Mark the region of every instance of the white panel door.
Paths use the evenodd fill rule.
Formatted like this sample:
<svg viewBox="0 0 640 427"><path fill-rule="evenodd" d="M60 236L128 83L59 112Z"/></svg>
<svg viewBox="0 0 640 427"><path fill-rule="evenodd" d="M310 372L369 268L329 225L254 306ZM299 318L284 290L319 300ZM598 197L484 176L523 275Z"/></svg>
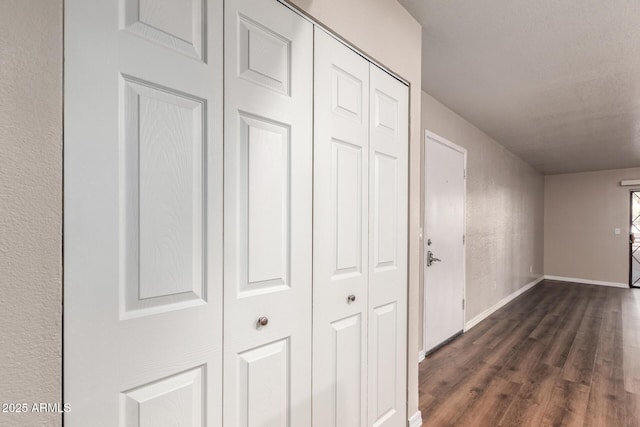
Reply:
<svg viewBox="0 0 640 427"><path fill-rule="evenodd" d="M311 424L312 172L312 91L313 31L312 24L274 0L226 0L225 5L225 186L224 340L224 426L304 426Z"/></svg>
<svg viewBox="0 0 640 427"><path fill-rule="evenodd" d="M366 377L368 273L368 206L369 62L324 31L315 28L315 40L314 83L315 87L314 110L314 212L313 361L313 425L325 427L336 426L365 427L367 420Z"/></svg>
<svg viewBox="0 0 640 427"><path fill-rule="evenodd" d="M464 255L465 187L465 150L435 135L427 133L425 139L425 211L424 224L425 235L424 314L424 333L425 351L428 352L462 331L464 326L464 309L463 305L465 273ZM434 260L429 262L429 255Z"/></svg>
<svg viewBox="0 0 640 427"><path fill-rule="evenodd" d="M141 426L220 426L222 421L222 118L222 2L214 0L66 0L65 5L65 95L64 366L64 400L72 406L64 418L65 426Z"/></svg>
<svg viewBox="0 0 640 427"><path fill-rule="evenodd" d="M368 382L369 426L405 426L407 421L406 408L407 293L408 159L408 87L373 64L370 67L370 122L369 225L369 248Z"/></svg>

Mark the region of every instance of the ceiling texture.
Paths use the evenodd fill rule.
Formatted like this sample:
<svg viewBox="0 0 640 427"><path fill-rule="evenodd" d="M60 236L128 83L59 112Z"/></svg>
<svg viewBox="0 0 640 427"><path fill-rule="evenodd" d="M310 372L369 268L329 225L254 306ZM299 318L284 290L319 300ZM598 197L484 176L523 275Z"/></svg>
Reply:
<svg viewBox="0 0 640 427"><path fill-rule="evenodd" d="M640 166L640 0L399 0L423 26L422 89L466 119L544 174L554 174Z"/></svg>

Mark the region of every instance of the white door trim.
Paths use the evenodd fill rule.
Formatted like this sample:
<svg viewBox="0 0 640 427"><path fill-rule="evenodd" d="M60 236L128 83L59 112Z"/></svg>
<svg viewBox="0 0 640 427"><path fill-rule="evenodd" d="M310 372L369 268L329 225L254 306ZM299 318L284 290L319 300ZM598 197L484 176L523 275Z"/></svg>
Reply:
<svg viewBox="0 0 640 427"><path fill-rule="evenodd" d="M464 190L463 205L465 213L463 221L463 226L465 241L463 248L463 264L465 268L463 272L463 298L465 302L463 313L463 320L462 324L465 325L466 321L466 310L467 306L466 297L466 217L467 185L466 175L467 167L467 150L464 148L426 129L423 144L423 161L426 168L426 147L427 139L434 141L463 154L465 175L464 184ZM422 349L419 354L419 361L424 359L426 351L425 345L426 341L426 333L427 329L425 311L427 304L424 289L424 274L422 286L423 292L422 310L423 312L423 327L422 336L423 342ZM426 188L426 172L423 184L423 201L427 202L424 196ZM422 217L422 230L426 231L426 227L425 212ZM422 271L424 271L424 253L421 261ZM422 241L422 248L424 252L425 241Z"/></svg>

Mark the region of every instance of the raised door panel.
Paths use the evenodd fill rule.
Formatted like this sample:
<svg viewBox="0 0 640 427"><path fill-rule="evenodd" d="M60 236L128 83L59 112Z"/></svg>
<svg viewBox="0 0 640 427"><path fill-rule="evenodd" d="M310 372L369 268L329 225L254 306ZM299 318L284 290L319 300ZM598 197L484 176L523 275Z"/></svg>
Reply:
<svg viewBox="0 0 640 427"><path fill-rule="evenodd" d="M360 426L363 421L363 413L359 404L365 395L362 386L364 372L362 364L364 353L362 334L362 315L359 313L354 316L331 323L332 333L331 351L333 352L331 362L330 376L333 383L331 389L331 399L334 405L328 414L332 419L330 425L341 426Z"/></svg>
<svg viewBox="0 0 640 427"><path fill-rule="evenodd" d="M203 19L206 12L206 0L123 0L123 22L122 27L142 37L197 59L204 59L203 48L206 42L205 38L207 26L207 21Z"/></svg>
<svg viewBox="0 0 640 427"><path fill-rule="evenodd" d="M222 224L223 191L222 90L222 0L126 0L120 1L70 0L65 3L65 220L64 393L73 410L63 415L66 426L218 426L222 424Z"/></svg>
<svg viewBox="0 0 640 427"><path fill-rule="evenodd" d="M290 382L292 373L290 364L289 343L288 338L244 351L238 354L239 379L238 398L240 402L239 407L243 409L238 418L238 425L250 427L286 427L291 425L290 420L291 397Z"/></svg>
<svg viewBox="0 0 640 427"><path fill-rule="evenodd" d="M397 306L396 302L373 308L373 317L370 321L371 335L371 349L373 350L369 356L369 361L375 374L375 382L370 390L373 394L370 411L374 416L374 426L384 425L387 420L392 418L400 411L404 401L398 398L398 387L402 382L398 375L397 367L398 347L401 343L398 336Z"/></svg>
<svg viewBox="0 0 640 427"><path fill-rule="evenodd" d="M399 234L398 225L398 190L398 157L377 152L374 156L373 169L374 209L372 213L374 233L373 249L373 267L376 272L398 268L397 259L397 254Z"/></svg>
<svg viewBox="0 0 640 427"><path fill-rule="evenodd" d="M227 0L225 4L225 221L224 323L225 337L224 364L225 426L286 426L309 425L311 417L311 290L312 150L312 24L276 1Z"/></svg>
<svg viewBox="0 0 640 427"><path fill-rule="evenodd" d="M369 115L363 115L363 106L366 107L365 101L368 97L365 91L367 85L367 81L363 81L364 75L358 77L341 68L338 64L332 64L331 71L331 92L333 113L342 115L360 124L364 124L362 119L366 119Z"/></svg>
<svg viewBox="0 0 640 427"><path fill-rule="evenodd" d="M290 91L290 61L291 41L278 33L267 28L248 17L241 14L238 16L239 46L239 75L243 78L287 95Z"/></svg>
<svg viewBox="0 0 640 427"><path fill-rule="evenodd" d="M366 375L368 244L368 141L369 67L367 61L324 31L316 29L315 33L314 164L314 263L313 346L314 350L313 381L313 426L366 426Z"/></svg>
<svg viewBox="0 0 640 427"><path fill-rule="evenodd" d="M377 90L374 94L373 112L374 128L378 131L387 132L394 136L398 135L399 130L399 100L381 91Z"/></svg>
<svg viewBox="0 0 640 427"><path fill-rule="evenodd" d="M206 379L203 374L205 367L199 367L194 369L153 382L122 393L121 398L122 418L126 427L169 427L174 426L197 427L206 426L206 416L203 401L206 401L207 393Z"/></svg>
<svg viewBox="0 0 640 427"><path fill-rule="evenodd" d="M206 247L203 237L205 212L205 186L206 166L202 160L205 146L203 125L205 100L191 97L124 76L121 81L123 134L120 153L121 159L120 193L122 198L121 219L121 258L123 303L120 312L124 319L204 303L204 271Z"/></svg>
<svg viewBox="0 0 640 427"><path fill-rule="evenodd" d="M342 141L332 140L331 145L332 152L331 183L333 194L332 201L333 207L332 218L334 227L332 231L333 245L333 258L335 262L333 279L337 280L346 276L362 275L363 253L362 231L363 219L363 181L362 177L363 161L362 147Z"/></svg>
<svg viewBox="0 0 640 427"><path fill-rule="evenodd" d="M238 148L241 153L241 163L238 171L239 185L236 190L240 219L247 225L239 230L239 240L247 243L240 248L240 257L246 260L246 265L238 264L239 285L238 295L248 296L256 292L273 292L289 286L290 244L289 218L291 214L289 189L291 172L289 160L290 146L288 126L271 122L267 119L240 114L240 139Z"/></svg>
<svg viewBox="0 0 640 427"><path fill-rule="evenodd" d="M370 141L369 156L372 170L369 176L371 193L369 209L370 221L370 232L369 253L372 260L369 271L369 314L368 372L369 376L368 399L368 424L374 426L399 426L407 424L406 408L407 282L408 130L408 87L376 66L370 65Z"/></svg>

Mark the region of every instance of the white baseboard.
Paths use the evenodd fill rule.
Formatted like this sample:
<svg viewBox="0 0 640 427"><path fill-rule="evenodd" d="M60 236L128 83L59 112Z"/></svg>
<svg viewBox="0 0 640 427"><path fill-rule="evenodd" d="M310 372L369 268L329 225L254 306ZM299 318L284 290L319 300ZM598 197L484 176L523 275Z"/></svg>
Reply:
<svg viewBox="0 0 640 427"><path fill-rule="evenodd" d="M495 312L496 311L504 306L514 299L530 289L542 281L546 276L542 276L527 284L521 288L504 298L497 303L465 323L464 330L465 332L472 328Z"/></svg>
<svg viewBox="0 0 640 427"><path fill-rule="evenodd" d="M613 282L593 280L587 279L577 278L561 277L559 276L545 275L544 278L550 280L565 282L577 283L605 286L621 288L629 288L629 285L627 283Z"/></svg>
<svg viewBox="0 0 640 427"><path fill-rule="evenodd" d="M418 353L418 363L422 362L425 358L426 357L426 353L425 350L420 350Z"/></svg>
<svg viewBox="0 0 640 427"><path fill-rule="evenodd" d="M422 425L422 421L421 412L418 410L415 414L410 417L408 421L408 426L411 427L421 427Z"/></svg>

